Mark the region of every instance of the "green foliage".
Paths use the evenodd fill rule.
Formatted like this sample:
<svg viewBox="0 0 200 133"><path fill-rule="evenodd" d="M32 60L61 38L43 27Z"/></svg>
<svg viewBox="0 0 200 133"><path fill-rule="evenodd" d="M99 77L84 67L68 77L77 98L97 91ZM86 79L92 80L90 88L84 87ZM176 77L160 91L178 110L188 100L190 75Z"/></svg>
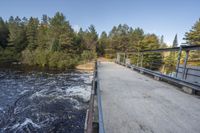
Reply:
<svg viewBox="0 0 200 133"><path fill-rule="evenodd" d="M51 40L53 41L51 49L51 51L56 52L54 51L58 51L62 48L60 48L59 40L57 39L53 39L55 40Z"/></svg>
<svg viewBox="0 0 200 133"><path fill-rule="evenodd" d="M200 18L194 25L190 31L188 32L186 32L185 37L186 38L184 38L189 45L200 45Z"/></svg>
<svg viewBox="0 0 200 133"><path fill-rule="evenodd" d="M14 50L15 49L9 48L5 49L1 48L0 49L0 63L9 63L14 62L19 60L20 56L21 55Z"/></svg>
<svg viewBox="0 0 200 133"><path fill-rule="evenodd" d="M52 51L64 50L72 52L73 47L74 43L74 36L75 38L74 32L71 26L68 21L65 20L65 16L61 13L57 12L55 16L51 19L50 20L49 34L50 44Z"/></svg>
<svg viewBox="0 0 200 133"><path fill-rule="evenodd" d="M164 36L162 34L160 41L160 48L167 48L167 45L164 41Z"/></svg>
<svg viewBox="0 0 200 133"><path fill-rule="evenodd" d="M144 36L144 31L142 29L138 28L137 27L134 31L133 28L130 33L130 43L129 48L130 50L128 51L135 51L133 50L138 51L139 51L143 49L142 44L141 43L145 35Z"/></svg>
<svg viewBox="0 0 200 133"><path fill-rule="evenodd" d="M106 32L105 31L103 32L102 33L98 41L97 47L97 51L96 49L98 56L103 56L105 53L106 44L108 43L108 38Z"/></svg>
<svg viewBox="0 0 200 133"><path fill-rule="evenodd" d="M177 35L176 33L173 43L173 47L177 47L178 46L178 42Z"/></svg>
<svg viewBox="0 0 200 133"><path fill-rule="evenodd" d="M12 17L10 17L8 25L9 29L9 34L8 43L9 41L8 45L12 46L16 52L20 52L26 48L27 44L26 32L26 28L24 24L19 17L16 17L15 19Z"/></svg>
<svg viewBox="0 0 200 133"><path fill-rule="evenodd" d="M43 17L43 20L40 25L39 27L38 25L38 28L36 36L36 43L39 49L43 49L43 50L51 48L50 47L48 34L49 30L48 25L48 20L46 20L47 18L46 19L47 15L44 19Z"/></svg>
<svg viewBox="0 0 200 133"><path fill-rule="evenodd" d="M81 53L81 58L84 62L88 61L92 61L91 60L96 58L97 56L95 52L93 51L84 50L82 54Z"/></svg>
<svg viewBox="0 0 200 133"><path fill-rule="evenodd" d="M115 58L117 52L133 52L137 53L131 57L131 61L135 64L140 64L142 55L139 54L140 51L152 49L165 48L164 38L162 35L160 41L155 34L145 34L142 28L137 28L134 29L125 24L119 24L118 26L114 26L107 36L107 32L103 32L99 38L94 25L90 25L84 32L80 27L80 31L77 33L73 30L69 22L62 13L57 12L51 19L47 15L43 15L41 22L36 18L23 18L22 20L18 17L13 17L11 16L8 22L4 22L2 18L0 18L0 62L6 61L19 61L23 63L31 65L35 65L43 67L58 68L73 68L77 64L82 61L90 61L98 56L104 56L108 58ZM162 55L158 53L148 53L145 55L143 55L143 66L152 69L159 69L160 65L163 64ZM186 40L191 44L200 44L199 34L200 32L200 21L198 21L192 28L190 32L186 33ZM177 34L174 41L174 46L177 46ZM198 54L191 55L194 57L198 57ZM170 56L169 58L174 58Z"/></svg>
<svg viewBox="0 0 200 133"><path fill-rule="evenodd" d="M23 59L23 63L25 64L32 65L36 65L42 67L56 68L61 69L69 69L73 68L78 64L79 58L76 56L71 54L67 54L63 52L57 52L59 51L53 52L45 50L44 52L44 50L36 49L35 51L31 51L27 49L28 50L23 51L22 57Z"/></svg>
<svg viewBox="0 0 200 133"><path fill-rule="evenodd" d="M43 15L41 22L36 18L32 18L28 19L24 18L22 20L18 17L15 18L11 16L7 24L0 17L0 62L5 62L19 61L25 64L29 65L33 65L43 67L55 68L59 69L74 68L82 59L81 54L83 53L84 60L90 60L95 58L96 56L94 53L97 45L98 37L94 26L92 24L89 29L78 34L74 32L69 22L70 21L66 21L65 16L61 13L57 12L54 17L50 18L46 15ZM92 52L86 52L83 50L92 50Z"/></svg>
<svg viewBox="0 0 200 133"><path fill-rule="evenodd" d="M1 48L5 48L7 45L8 41L7 40L9 32L7 22L6 24L0 16L0 46Z"/></svg>
<svg viewBox="0 0 200 133"><path fill-rule="evenodd" d="M167 55L164 59L164 68L165 68L164 72L168 74L174 71L175 71L177 60L177 58L178 54L174 52L170 52L169 55Z"/></svg>
<svg viewBox="0 0 200 133"><path fill-rule="evenodd" d="M187 43L190 45L200 45L200 18L194 25L190 31L188 32L186 32L184 40L185 38L186 42ZM200 52L198 51L191 51L190 54L189 60L191 60L195 59L199 60L200 54ZM194 60L194 63L193 61L192 65L199 66L200 66L200 63Z"/></svg>
<svg viewBox="0 0 200 133"><path fill-rule="evenodd" d="M37 65L43 67L48 66L49 58L50 54L51 53L47 50L36 49L34 52L34 61L36 64Z"/></svg>
<svg viewBox="0 0 200 133"><path fill-rule="evenodd" d="M31 50L31 51L36 49L38 44L37 43L37 35L39 22L37 18L32 18L32 16L29 20L27 27L26 34L27 39L28 49Z"/></svg>
<svg viewBox="0 0 200 133"><path fill-rule="evenodd" d="M36 65L34 52L29 50L30 49L27 49L23 51L22 54L22 59L21 57L22 63L30 65Z"/></svg>
<svg viewBox="0 0 200 133"><path fill-rule="evenodd" d="M76 56L69 54L68 54L61 52L51 52L49 58L49 64L48 62L49 67L55 68L66 69L66 68L71 69L75 67L78 63L78 58Z"/></svg>
<svg viewBox="0 0 200 133"><path fill-rule="evenodd" d="M162 62L162 57L161 53L146 53L142 55L139 51L144 50L158 49L160 46L158 37L154 34L148 34L146 35L142 38L142 35L140 39L142 39L142 40L137 41L135 48L135 50L137 53L131 56L131 63L135 64L136 65L141 65L141 59L142 61L143 67L154 70L158 70L162 64L163 60Z"/></svg>
<svg viewBox="0 0 200 133"><path fill-rule="evenodd" d="M127 25L126 24L122 25L120 25L122 24L118 25L118 27L116 27L114 26L109 35L110 41L110 49L114 50L115 52L120 51L124 52L130 50L128 49L130 45L129 41L130 41L129 33L130 35L131 28Z"/></svg>
<svg viewBox="0 0 200 133"><path fill-rule="evenodd" d="M87 30L83 32L84 31L79 31L79 34L82 38L82 42L84 46L84 49L89 50L91 50L95 52L96 50L96 49L98 42L98 35L96 31L94 26L93 25L89 25L91 26L87 29L89 30Z"/></svg>

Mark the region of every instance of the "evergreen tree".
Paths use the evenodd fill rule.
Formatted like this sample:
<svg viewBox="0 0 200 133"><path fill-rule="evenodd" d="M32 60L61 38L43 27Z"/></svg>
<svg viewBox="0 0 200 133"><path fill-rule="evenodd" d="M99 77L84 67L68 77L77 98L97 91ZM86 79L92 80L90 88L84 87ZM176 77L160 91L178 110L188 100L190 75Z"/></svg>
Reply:
<svg viewBox="0 0 200 133"><path fill-rule="evenodd" d="M143 43L141 43L144 38L144 33L143 29L139 28L135 28L137 29L132 30L130 34L130 44L129 51L135 51L140 52L138 51L144 50L144 48L142 44Z"/></svg>
<svg viewBox="0 0 200 133"><path fill-rule="evenodd" d="M167 48L167 46L165 42L164 41L164 36L162 34L160 41L160 48Z"/></svg>
<svg viewBox="0 0 200 133"><path fill-rule="evenodd" d="M50 40L51 44L51 47L56 47L52 45L54 45L54 43L55 45L54 40L58 39L59 43L58 41L58 50L65 50L69 52L72 52L71 48L72 49L73 49L74 43L74 32L71 26L68 21L65 20L65 16L61 13L57 12L55 16L51 19L50 20L50 30L49 28L50 32L49 35L51 42ZM57 45L57 41L56 41L56 45Z"/></svg>
<svg viewBox="0 0 200 133"><path fill-rule="evenodd" d="M37 42L37 36L38 30L39 20L36 18L32 18L32 16L29 20L27 27L26 36L27 36L28 48L31 52L32 51L36 49L38 45Z"/></svg>
<svg viewBox="0 0 200 133"><path fill-rule="evenodd" d="M48 26L49 22L49 19L47 15L45 13L42 17L42 20L41 24L45 26Z"/></svg>
<svg viewBox="0 0 200 133"><path fill-rule="evenodd" d="M26 33L26 29L25 25L24 25L19 17L16 17L15 19L11 16L8 23L9 31L9 35L8 40L9 44L8 45L12 46L16 52L20 52L20 51L24 50L27 45Z"/></svg>
<svg viewBox="0 0 200 133"><path fill-rule="evenodd" d="M0 16L0 47L5 48L7 45L8 41L7 40L9 32L7 23L5 22L4 21Z"/></svg>
<svg viewBox="0 0 200 133"><path fill-rule="evenodd" d="M176 52L173 51L171 52L170 53L166 58L165 61L165 65L168 66L167 71L167 72L171 72L168 70L172 69L170 70L175 70L177 58L177 56ZM176 34L174 39L172 47L177 47L178 45L177 34Z"/></svg>
<svg viewBox="0 0 200 133"><path fill-rule="evenodd" d="M173 43L173 46L171 47L177 47L178 46L178 42L177 35L176 33Z"/></svg>
<svg viewBox="0 0 200 133"><path fill-rule="evenodd" d="M50 49L49 42L48 44L49 40L48 36L49 28L49 24L48 26L49 20L48 22L48 17L47 15L43 15L42 21L38 28L38 30L36 36L37 44L39 49L48 50Z"/></svg>
<svg viewBox="0 0 200 133"><path fill-rule="evenodd" d="M185 38L184 38L189 45L200 45L200 18L194 25L190 31L185 33Z"/></svg>
<svg viewBox="0 0 200 133"><path fill-rule="evenodd" d="M101 34L101 36L100 36L97 48L97 55L102 56L105 54L106 44L107 46L108 42L107 34L104 30Z"/></svg>
<svg viewBox="0 0 200 133"><path fill-rule="evenodd" d="M186 32L184 40L185 38L186 42L187 43L190 45L200 45L200 18L194 25L190 31L188 32ZM190 53L189 60L198 59L200 56L200 52L198 51L190 51ZM194 64L192 65L196 65L199 66L200 64L199 62L190 62Z"/></svg>
<svg viewBox="0 0 200 133"><path fill-rule="evenodd" d="M152 52L154 53L148 53L144 54L143 66L150 69L154 70L158 70L162 64L162 58L161 53L156 53ZM145 50L149 50L158 49L160 46L158 37L154 34L147 34L142 41L142 45L144 49Z"/></svg>
<svg viewBox="0 0 200 133"><path fill-rule="evenodd" d="M78 33L76 35L76 40L75 40L77 45L79 45L79 48L77 50L78 53L80 53L84 50L86 49L85 42L84 41L84 37L86 33L84 32L82 28L80 28Z"/></svg>
<svg viewBox="0 0 200 133"><path fill-rule="evenodd" d="M129 50L129 44L130 40L129 36L130 32L130 28L129 26L125 24L123 25L119 24L118 27L114 26L109 35L111 43L110 41L110 44L112 51L116 52L117 51L122 51L124 52Z"/></svg>
<svg viewBox="0 0 200 133"><path fill-rule="evenodd" d="M98 41L97 43L98 39L98 35L95 29L94 25L90 25L84 36L84 40L85 46L87 50L92 50L94 53L96 50L97 45Z"/></svg>
<svg viewBox="0 0 200 133"><path fill-rule="evenodd" d="M123 25L119 25L118 28L118 33L117 31L118 37L118 45L117 49L122 50L120 51L127 52L128 51L129 43L129 35L128 37L129 31L129 26L125 24Z"/></svg>

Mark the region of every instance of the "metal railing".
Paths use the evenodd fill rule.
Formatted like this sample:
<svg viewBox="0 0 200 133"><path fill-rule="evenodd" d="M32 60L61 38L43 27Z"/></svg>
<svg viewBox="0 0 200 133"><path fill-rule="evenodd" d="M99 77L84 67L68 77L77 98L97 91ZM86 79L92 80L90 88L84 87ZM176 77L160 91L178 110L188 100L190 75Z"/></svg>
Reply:
<svg viewBox="0 0 200 133"><path fill-rule="evenodd" d="M102 105L101 94L99 81L98 72L97 70L97 93L98 101L97 99L98 103L98 111L99 125L99 133L105 133L104 127L103 116ZM97 69L98 71L98 68Z"/></svg>
<svg viewBox="0 0 200 133"><path fill-rule="evenodd" d="M101 95L99 82L98 73L98 63L99 62L95 61L95 65L92 84L91 98L90 96L89 109L87 111L85 122L85 133L105 133L103 120L103 116L101 100ZM97 103L97 107L96 108L95 103ZM97 117L99 118L94 118Z"/></svg>
<svg viewBox="0 0 200 133"><path fill-rule="evenodd" d="M196 51L200 50L200 46L199 45L191 46L184 46L186 45L178 47L173 48L169 48L150 50L145 50L137 52L118 53L117 54L117 58L116 62L122 65L124 65L128 67L138 71L145 74L152 75L152 76L160 78L162 80L166 80L176 84L182 86L188 87L196 91L200 91L200 84L198 83L193 82L189 81L186 80L187 75L193 75L189 73L188 74L188 69L190 69L191 68L187 68L187 64L190 51ZM144 62L143 64L144 57L143 55L151 53L151 52L155 53L166 52L178 52L177 55L178 56L176 60L175 67L174 71L175 75L174 77L164 74L163 73L158 71L159 70L153 70L149 68L144 68ZM134 56L142 55L139 57L141 58L137 58L137 63L135 64L127 63L126 61L129 54L134 54ZM185 51L185 55L183 61L182 60L183 64L184 65L180 66L181 58L182 51ZM151 62L150 65L160 65L156 63L158 62ZM182 70L181 72L182 76L181 77L177 75L180 74L180 70L180 69ZM194 75L193 73L194 76L199 77L199 75ZM162 61L160 64L163 63Z"/></svg>

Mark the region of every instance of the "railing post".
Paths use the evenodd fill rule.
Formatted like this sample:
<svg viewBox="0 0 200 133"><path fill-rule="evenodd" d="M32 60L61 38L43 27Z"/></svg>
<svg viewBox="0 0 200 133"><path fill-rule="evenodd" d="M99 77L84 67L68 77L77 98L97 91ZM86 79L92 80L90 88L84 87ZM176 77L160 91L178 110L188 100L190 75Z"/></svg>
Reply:
<svg viewBox="0 0 200 133"><path fill-rule="evenodd" d="M180 61L182 50L182 46L180 46L179 53L178 54L178 58L176 68L176 77L177 79L179 69Z"/></svg>
<svg viewBox="0 0 200 133"><path fill-rule="evenodd" d="M189 50L186 50L186 56L184 62L183 70L182 79L184 79L186 71L187 62L189 53Z"/></svg>
<svg viewBox="0 0 200 133"><path fill-rule="evenodd" d="M116 58L117 63L120 63L120 53L117 53L117 60Z"/></svg>
<svg viewBox="0 0 200 133"><path fill-rule="evenodd" d="M141 67L143 67L143 53L141 53Z"/></svg>
<svg viewBox="0 0 200 133"><path fill-rule="evenodd" d="M124 53L124 65L126 65L126 53Z"/></svg>
<svg viewBox="0 0 200 133"><path fill-rule="evenodd" d="M139 65L139 55L140 53L138 51L137 56L137 68Z"/></svg>

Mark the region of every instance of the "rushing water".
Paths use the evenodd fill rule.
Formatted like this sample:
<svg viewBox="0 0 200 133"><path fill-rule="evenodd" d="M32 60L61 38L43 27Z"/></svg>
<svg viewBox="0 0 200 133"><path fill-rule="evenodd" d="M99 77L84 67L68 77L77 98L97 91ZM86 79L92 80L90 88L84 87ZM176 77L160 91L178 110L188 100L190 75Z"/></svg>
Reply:
<svg viewBox="0 0 200 133"><path fill-rule="evenodd" d="M28 132L32 133L33 132L54 132L77 133L82 133L84 130L84 126L86 110L88 106L88 102L90 97L91 89L92 73L78 72L70 72L55 74L40 72L31 72L25 73L20 71L6 70L2 71L1 69L0 74L0 133L9 132L21 133Z"/></svg>

